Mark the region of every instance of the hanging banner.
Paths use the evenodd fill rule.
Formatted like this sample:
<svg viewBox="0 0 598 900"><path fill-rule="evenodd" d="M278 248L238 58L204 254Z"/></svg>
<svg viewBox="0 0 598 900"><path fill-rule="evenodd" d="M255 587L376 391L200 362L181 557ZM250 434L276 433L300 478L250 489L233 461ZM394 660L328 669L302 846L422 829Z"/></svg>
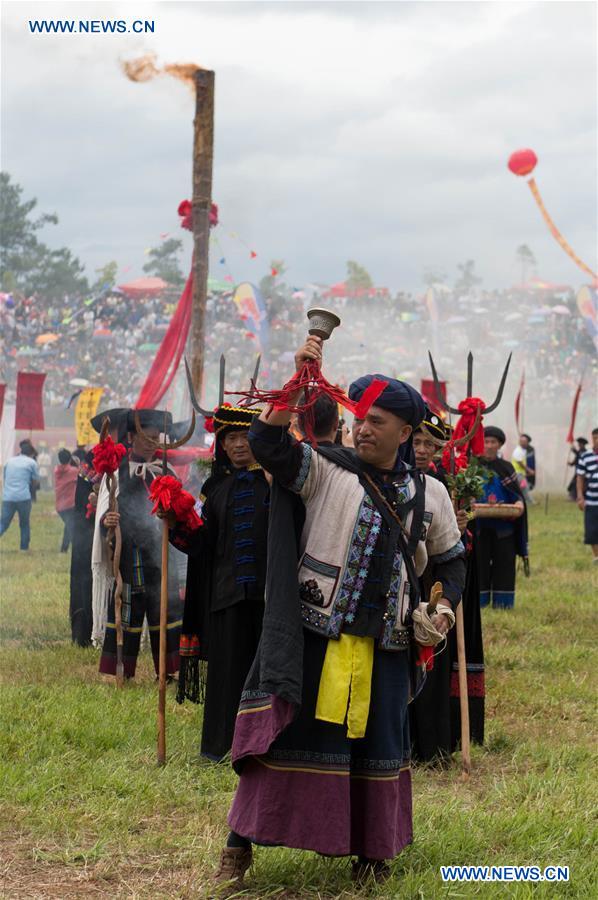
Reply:
<svg viewBox="0 0 598 900"><path fill-rule="evenodd" d="M43 407L43 387L46 377L46 373L18 372L17 379L15 428L19 430L44 430L45 426Z"/></svg>
<svg viewBox="0 0 598 900"><path fill-rule="evenodd" d="M445 413L437 398L434 382L432 379L421 379L420 392L424 400L430 409L436 414L444 418ZM442 397L446 402L446 381L439 381Z"/></svg>
<svg viewBox="0 0 598 900"><path fill-rule="evenodd" d="M575 426L579 401L582 390L583 376L576 390L573 401L569 429L566 439L567 444L572 444L574 440Z"/></svg>
<svg viewBox="0 0 598 900"><path fill-rule="evenodd" d="M187 281L169 325L166 331L146 379L141 389L135 408L155 408L170 386L176 374L186 344L191 322L192 301L193 293L193 272L191 272Z"/></svg>
<svg viewBox="0 0 598 900"><path fill-rule="evenodd" d="M6 384L0 384L0 421L1 423L4 405L5 393L6 388Z"/></svg>
<svg viewBox="0 0 598 900"><path fill-rule="evenodd" d="M99 436L91 424L90 419L94 417L97 411L101 397L103 393L103 388L92 387L83 389L79 395L75 409L75 415L74 420L76 432L76 442L78 446L90 445L94 445L99 441Z"/></svg>

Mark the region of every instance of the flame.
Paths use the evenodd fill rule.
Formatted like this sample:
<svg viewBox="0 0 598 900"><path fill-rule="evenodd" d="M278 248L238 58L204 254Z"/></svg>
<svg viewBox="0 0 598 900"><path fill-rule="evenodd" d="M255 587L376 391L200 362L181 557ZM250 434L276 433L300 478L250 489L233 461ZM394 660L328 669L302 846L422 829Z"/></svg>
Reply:
<svg viewBox="0 0 598 900"><path fill-rule="evenodd" d="M157 56L152 53L135 59L122 62L122 67L126 77L135 82L147 82L160 75L167 74L183 82L193 90L195 89L194 75L203 68L193 63L167 64L160 68L156 64Z"/></svg>

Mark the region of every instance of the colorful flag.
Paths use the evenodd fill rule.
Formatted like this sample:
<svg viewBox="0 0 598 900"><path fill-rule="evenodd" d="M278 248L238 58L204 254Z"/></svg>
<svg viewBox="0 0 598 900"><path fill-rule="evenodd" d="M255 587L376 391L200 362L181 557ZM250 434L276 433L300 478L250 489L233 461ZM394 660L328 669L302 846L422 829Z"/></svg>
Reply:
<svg viewBox="0 0 598 900"><path fill-rule="evenodd" d="M249 332L259 346L259 352L264 353L267 347L269 332L266 310L263 296L257 287L248 282L243 282L236 288L233 299L239 313Z"/></svg>
<svg viewBox="0 0 598 900"><path fill-rule="evenodd" d="M18 372L17 379L15 430L44 430L45 426L43 407L43 387L46 377L46 373L40 373Z"/></svg>
<svg viewBox="0 0 598 900"><path fill-rule="evenodd" d="M92 426L90 421L96 414L104 388L90 387L82 390L78 398L75 410L75 415L74 419L75 423L77 445L81 446L98 443L99 438L98 434Z"/></svg>

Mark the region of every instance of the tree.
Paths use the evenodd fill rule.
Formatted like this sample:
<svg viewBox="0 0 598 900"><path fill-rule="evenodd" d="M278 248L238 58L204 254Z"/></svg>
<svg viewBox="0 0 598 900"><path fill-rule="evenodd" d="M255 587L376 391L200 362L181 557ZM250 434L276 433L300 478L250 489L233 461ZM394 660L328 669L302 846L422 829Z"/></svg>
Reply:
<svg viewBox="0 0 598 900"><path fill-rule="evenodd" d="M148 262L143 267L143 271L147 273L161 278L170 284L179 287L183 285L185 280L179 262L179 254L183 246L182 240L171 238L162 242L159 247L150 249Z"/></svg>
<svg viewBox="0 0 598 900"><path fill-rule="evenodd" d="M39 240L36 233L46 225L59 223L56 214L42 214L34 219L32 215L37 205L37 199L22 200L23 187L12 182L8 173L0 172L0 283L3 289L20 290L27 294L37 292L49 299L59 299L64 293L79 293L88 289L83 267L67 248L51 249Z"/></svg>
<svg viewBox="0 0 598 900"><path fill-rule="evenodd" d="M107 263L102 267L95 270L98 277L92 286L91 291L97 293L115 286L118 268L118 263L114 260Z"/></svg>
<svg viewBox="0 0 598 900"><path fill-rule="evenodd" d="M455 285L455 291L460 294L465 295L470 294L474 287L482 282L482 278L475 273L475 262L472 260L467 260L465 263L456 265L460 273Z"/></svg>
<svg viewBox="0 0 598 900"><path fill-rule="evenodd" d="M527 245L523 244L518 247L516 251L516 255L521 268L521 284L524 285L528 279L530 270L535 270L536 264L536 259L532 251Z"/></svg>
<svg viewBox="0 0 598 900"><path fill-rule="evenodd" d="M427 287L430 287L435 284L445 284L448 275L442 270L433 266L426 266L423 271L422 280Z"/></svg>
<svg viewBox="0 0 598 900"><path fill-rule="evenodd" d="M270 299L276 293L284 290L286 286L280 280L287 270L285 261L281 259L275 259L270 261L270 272L260 280L259 289L263 296Z"/></svg>
<svg viewBox="0 0 598 900"><path fill-rule="evenodd" d="M355 261L349 260L347 264L346 286L350 292L355 292L359 290L366 290L373 287L373 281L367 270Z"/></svg>

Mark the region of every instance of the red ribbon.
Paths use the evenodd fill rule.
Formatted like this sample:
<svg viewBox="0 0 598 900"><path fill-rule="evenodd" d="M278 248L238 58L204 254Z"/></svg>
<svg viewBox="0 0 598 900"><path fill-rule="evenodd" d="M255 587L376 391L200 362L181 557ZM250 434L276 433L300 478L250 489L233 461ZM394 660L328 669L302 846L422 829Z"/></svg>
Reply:
<svg viewBox="0 0 598 900"><path fill-rule="evenodd" d="M94 468L97 474L101 475L106 474L111 475L118 469L122 460L126 454L126 449L123 444L115 444L109 434L92 449L93 461Z"/></svg>
<svg viewBox="0 0 598 900"><path fill-rule="evenodd" d="M293 413L300 413L304 416L306 436L310 443L317 443L313 432L314 420L313 407L320 396L326 394L335 402L351 412L359 419L363 419L368 411L388 385L388 381L374 379L357 403L353 401L337 386L330 383L322 374L319 362L311 360L304 363L302 367L280 390L266 391L259 390L253 385L251 390L246 392L234 392L245 399L247 407L258 404L271 405L274 411L287 410ZM293 405L290 400L291 396L302 391L305 399L302 405Z"/></svg>
<svg viewBox="0 0 598 900"><path fill-rule="evenodd" d="M165 512L172 511L178 521L191 530L195 530L203 525L203 521L197 514L195 507L195 498L187 491L183 489L181 483L173 476L157 476L152 482L149 491L150 498L154 503L152 515L161 509Z"/></svg>
<svg viewBox="0 0 598 900"><path fill-rule="evenodd" d="M451 439L445 447L442 459L443 466L447 471L451 471L451 457L456 448L456 442L466 436L473 428L478 410L482 412L486 409L483 399L473 397L468 397L458 405L458 409L461 414ZM478 425L474 433L466 443L459 447L454 460L454 467L456 471L467 467L469 455L482 456L484 453L484 438L483 419L481 415Z"/></svg>

